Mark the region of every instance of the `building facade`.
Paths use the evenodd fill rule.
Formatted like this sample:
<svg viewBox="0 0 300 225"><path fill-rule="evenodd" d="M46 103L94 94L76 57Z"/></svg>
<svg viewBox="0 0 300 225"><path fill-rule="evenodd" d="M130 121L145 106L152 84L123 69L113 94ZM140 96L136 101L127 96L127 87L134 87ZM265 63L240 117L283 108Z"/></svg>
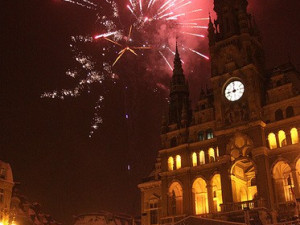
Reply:
<svg viewBox="0 0 300 225"><path fill-rule="evenodd" d="M162 147L159 151L154 171L139 186L141 193L142 225L173 223L189 216L199 216L212 219L259 224L267 224L296 219L299 213L297 200L300 196L300 75L290 63L278 67L266 72L264 54L260 34L253 18L247 11L248 0L214 0L214 9L218 18L213 22L209 21L208 35L211 60L211 78L212 90L201 91L201 97L195 110L191 110L188 85L184 75L178 50L176 49L173 74L171 83L169 113L162 121L161 138Z"/></svg>

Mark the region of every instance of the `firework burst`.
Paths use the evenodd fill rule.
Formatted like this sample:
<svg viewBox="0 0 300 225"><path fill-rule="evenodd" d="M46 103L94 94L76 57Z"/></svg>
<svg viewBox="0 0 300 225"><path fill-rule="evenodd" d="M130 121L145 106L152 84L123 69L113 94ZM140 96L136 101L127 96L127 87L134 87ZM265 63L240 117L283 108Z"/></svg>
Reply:
<svg viewBox="0 0 300 225"><path fill-rule="evenodd" d="M204 38L207 27L202 24L207 22L208 18L200 17L202 8L195 8L193 4L195 0L128 0L126 6L126 10L120 10L123 6L116 0L105 0L101 1L87 0L62 0L68 3L77 5L95 13L95 20L96 30L100 31L97 35L84 36L80 35L72 37L70 47L73 53L76 66L66 71L66 75L76 81L76 85L70 89L63 89L58 91L46 92L40 97L45 98L55 98L64 99L67 97L78 97L85 93L91 92L91 86L96 85L103 91L107 82L116 82L118 70L115 66L121 58L130 59L125 55L126 51L140 58L147 53L147 60L144 60L144 64L150 66L153 73L152 64L161 61L168 69L172 70L171 58L174 54L174 47L176 38L186 46L182 48L187 56L188 52L193 55L208 60L208 57L193 46L188 46L191 39L195 39ZM105 90L99 96L94 108L94 116L91 125L90 138L103 122L101 115L105 98ZM165 68L156 68L160 70Z"/></svg>

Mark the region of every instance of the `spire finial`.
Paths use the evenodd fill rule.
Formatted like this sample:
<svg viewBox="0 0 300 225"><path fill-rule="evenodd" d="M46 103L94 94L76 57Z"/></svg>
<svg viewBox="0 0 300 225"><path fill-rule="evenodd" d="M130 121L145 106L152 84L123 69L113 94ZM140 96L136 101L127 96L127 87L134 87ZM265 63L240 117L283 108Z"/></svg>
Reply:
<svg viewBox="0 0 300 225"><path fill-rule="evenodd" d="M178 42L176 37L176 51L174 61L174 67L173 74L182 75L183 73L182 65L180 56L178 48Z"/></svg>
<svg viewBox="0 0 300 225"><path fill-rule="evenodd" d="M178 37L176 37L176 54L179 55L178 46Z"/></svg>

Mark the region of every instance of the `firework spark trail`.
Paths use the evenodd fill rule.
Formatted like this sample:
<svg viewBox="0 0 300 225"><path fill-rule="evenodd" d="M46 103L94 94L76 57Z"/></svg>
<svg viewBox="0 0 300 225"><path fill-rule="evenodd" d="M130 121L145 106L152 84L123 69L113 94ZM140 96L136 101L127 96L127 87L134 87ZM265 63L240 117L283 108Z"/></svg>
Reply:
<svg viewBox="0 0 300 225"><path fill-rule="evenodd" d="M128 4L127 7L130 11L136 18L137 20L138 18L133 9L132 9Z"/></svg>
<svg viewBox="0 0 300 225"><path fill-rule="evenodd" d="M118 33L117 31L113 31L115 32L110 32L98 35L95 36L94 39L105 38L112 36Z"/></svg>
<svg viewBox="0 0 300 225"><path fill-rule="evenodd" d="M147 10L148 9L152 6L154 0L150 0L148 4Z"/></svg>
<svg viewBox="0 0 300 225"><path fill-rule="evenodd" d="M197 23L189 23L185 22L183 23L176 23L179 25L184 25L182 26L189 25L197 25Z"/></svg>
<svg viewBox="0 0 300 225"><path fill-rule="evenodd" d="M180 25L183 27L197 29L206 29L209 27L205 26L196 26L184 25Z"/></svg>
<svg viewBox="0 0 300 225"><path fill-rule="evenodd" d="M175 14L173 12L169 12L169 13L163 15L157 18L158 19L162 19L162 18Z"/></svg>
<svg viewBox="0 0 300 225"><path fill-rule="evenodd" d="M191 33L182 31L182 32L180 33L185 34L198 37L205 38L205 35L201 34Z"/></svg>
<svg viewBox="0 0 300 225"><path fill-rule="evenodd" d="M169 53L170 51L173 55L177 54L172 50L170 50L172 49L168 46L165 47L169 50ZM184 65L184 62L181 58L181 61Z"/></svg>
<svg viewBox="0 0 300 225"><path fill-rule="evenodd" d="M91 126L91 131L90 129L89 137L91 138L94 133L99 127L99 125L103 123L103 119L101 115L100 116L101 112L102 106L104 99L104 96L100 95L102 96L99 96L98 101L97 101L95 106L94 109L95 111L93 119Z"/></svg>
<svg viewBox="0 0 300 225"><path fill-rule="evenodd" d="M91 7L93 6L83 4L77 1L69 0L62 0L68 3L70 3L86 8L92 10L96 10L95 7Z"/></svg>
<svg viewBox="0 0 300 225"><path fill-rule="evenodd" d="M193 19L187 20L187 22L198 21L202 21L209 20L209 18L195 18L197 19Z"/></svg>
<svg viewBox="0 0 300 225"><path fill-rule="evenodd" d="M142 0L139 0L140 11L141 15L143 15L143 11Z"/></svg>
<svg viewBox="0 0 300 225"><path fill-rule="evenodd" d="M186 6L192 3L192 1L190 1L186 3L180 6L179 6L173 10L177 10Z"/></svg>
<svg viewBox="0 0 300 225"><path fill-rule="evenodd" d="M209 60L209 57L193 49L189 48L190 51L195 53L200 56L208 60Z"/></svg>
<svg viewBox="0 0 300 225"><path fill-rule="evenodd" d="M167 59L161 51L159 51L160 54L163 58L169 67L172 72L173 70L173 69L171 65Z"/></svg>
<svg viewBox="0 0 300 225"><path fill-rule="evenodd" d="M116 45L121 46L123 46L117 42L112 40L108 38L103 38L106 40Z"/></svg>
<svg viewBox="0 0 300 225"><path fill-rule="evenodd" d="M97 4L94 3L87 0L81 0L84 2L94 6L97 7Z"/></svg>

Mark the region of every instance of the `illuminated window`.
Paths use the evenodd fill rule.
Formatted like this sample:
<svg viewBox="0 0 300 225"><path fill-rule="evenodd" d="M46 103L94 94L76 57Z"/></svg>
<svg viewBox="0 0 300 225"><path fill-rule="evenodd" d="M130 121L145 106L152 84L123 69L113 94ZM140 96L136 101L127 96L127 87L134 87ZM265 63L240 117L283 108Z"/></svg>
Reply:
<svg viewBox="0 0 300 225"><path fill-rule="evenodd" d="M219 156L219 148L217 146L216 150L216 154L218 158Z"/></svg>
<svg viewBox="0 0 300 225"><path fill-rule="evenodd" d="M293 180L290 166L286 163L282 161L281 161L277 163L276 164L273 169L273 177L275 184L275 192L277 195L277 199L278 203L286 202L288 201L292 201L293 199L292 192L293 184L294 184Z"/></svg>
<svg viewBox="0 0 300 225"><path fill-rule="evenodd" d="M193 167L197 166L197 154L194 152L192 155L192 161Z"/></svg>
<svg viewBox="0 0 300 225"><path fill-rule="evenodd" d="M269 147L270 149L274 149L278 147L277 146L276 137L274 133L270 133L268 136Z"/></svg>
<svg viewBox="0 0 300 225"><path fill-rule="evenodd" d="M203 150L201 152L200 150L199 159L200 165L201 165L205 164L205 154Z"/></svg>
<svg viewBox="0 0 300 225"><path fill-rule="evenodd" d="M168 167L169 171L172 171L174 168L174 161L173 157L169 157L168 160Z"/></svg>
<svg viewBox="0 0 300 225"><path fill-rule="evenodd" d="M288 106L286 109L286 117L289 118L294 116L294 110L292 106Z"/></svg>
<svg viewBox="0 0 300 225"><path fill-rule="evenodd" d="M203 141L204 139L204 132L202 131L201 130L198 134L198 139L199 141Z"/></svg>
<svg viewBox="0 0 300 225"><path fill-rule="evenodd" d="M209 157L209 161L210 163L215 161L215 153L213 148L209 148L208 153Z"/></svg>
<svg viewBox="0 0 300 225"><path fill-rule="evenodd" d="M181 157L182 156L178 155L176 157L176 169L180 169L181 167Z"/></svg>
<svg viewBox="0 0 300 225"><path fill-rule="evenodd" d="M215 136L213 136L213 131L210 129L206 131L206 132L207 139L211 139Z"/></svg>
<svg viewBox="0 0 300 225"><path fill-rule="evenodd" d="M287 145L285 132L282 130L281 129L278 133L279 146L282 147Z"/></svg>
<svg viewBox="0 0 300 225"><path fill-rule="evenodd" d="M276 110L275 115L275 120L278 121L283 119L283 113L281 109L277 109L279 110Z"/></svg>
<svg viewBox="0 0 300 225"><path fill-rule="evenodd" d="M211 183L212 187L213 194L214 210L216 212L220 212L221 210L221 206L219 205L223 203L222 196L221 179L220 174L216 174L212 179Z"/></svg>
<svg viewBox="0 0 300 225"><path fill-rule="evenodd" d="M298 132L296 128L292 128L291 131L290 130L292 144L296 144L299 143L299 139Z"/></svg>
<svg viewBox="0 0 300 225"><path fill-rule="evenodd" d="M205 181L201 178L197 178L194 182L192 188L195 204L195 212L197 215L201 214L205 214L209 212L208 204L208 200L207 185Z"/></svg>
<svg viewBox="0 0 300 225"><path fill-rule="evenodd" d="M170 187L169 190L169 204L170 208L169 209L169 213L173 215L181 215L183 212L183 194L181 185L177 182L173 182Z"/></svg>

